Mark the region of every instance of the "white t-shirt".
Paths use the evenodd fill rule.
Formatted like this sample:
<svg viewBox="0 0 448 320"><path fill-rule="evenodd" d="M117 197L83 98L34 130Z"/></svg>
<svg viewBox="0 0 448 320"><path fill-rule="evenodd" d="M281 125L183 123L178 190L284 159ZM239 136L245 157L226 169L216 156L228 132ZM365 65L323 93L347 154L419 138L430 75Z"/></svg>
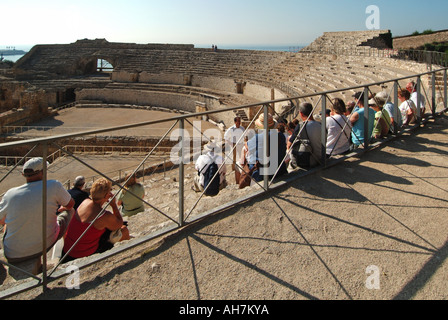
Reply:
<svg viewBox="0 0 448 320"><path fill-rule="evenodd" d="M245 131L245 128L241 126L237 128L236 125L234 125L228 129L225 133L224 135L224 139L226 142L226 152L230 152L236 144L235 150L236 152L236 159L239 159L241 157L242 149L244 145L244 138L242 138L243 135ZM228 164L229 163L227 158L226 160ZM234 157L230 157L231 160Z"/></svg>
<svg viewBox="0 0 448 320"><path fill-rule="evenodd" d="M226 173L226 167L224 164L221 168L221 166L223 162L223 158L222 157L218 155L214 155L214 153L209 152L205 155L203 155L199 156L196 162L195 167L197 171L200 171L200 175L199 182L201 186L204 186L204 174L208 168L209 165L214 161L218 166L219 171L220 175L220 184L222 184L225 179Z"/></svg>
<svg viewBox="0 0 448 320"><path fill-rule="evenodd" d="M5 222L7 231L4 240L4 253L9 258L21 258L30 256L42 252L42 181L36 181L8 190L0 203L0 219L6 217ZM67 205L71 201L71 196L64 188L60 182L50 179L47 183L47 246L50 247L57 239L59 232L59 227L56 214L59 207Z"/></svg>
<svg viewBox="0 0 448 320"><path fill-rule="evenodd" d="M417 101L418 96L418 92L413 92L411 95L411 99L414 103L416 107L418 105ZM420 92L420 109L426 108L425 107L425 102L426 102L424 97Z"/></svg>
<svg viewBox="0 0 448 320"><path fill-rule="evenodd" d="M413 101L411 100L406 100L399 106L400 114L401 112L402 122L405 123L408 114L412 109L413 113L413 119L415 120L417 116L417 109Z"/></svg>
<svg viewBox="0 0 448 320"><path fill-rule="evenodd" d="M224 136L224 140L229 143L234 144L238 143L240 145L244 144L244 139L240 137L242 137L245 131L245 128L241 126L238 128L237 129L236 125L232 125L225 133Z"/></svg>
<svg viewBox="0 0 448 320"><path fill-rule="evenodd" d="M346 116L343 115L336 114L326 118L327 139L326 152L329 155L337 155L349 150L350 146L349 138L351 137L351 126ZM344 130L342 133L342 128Z"/></svg>

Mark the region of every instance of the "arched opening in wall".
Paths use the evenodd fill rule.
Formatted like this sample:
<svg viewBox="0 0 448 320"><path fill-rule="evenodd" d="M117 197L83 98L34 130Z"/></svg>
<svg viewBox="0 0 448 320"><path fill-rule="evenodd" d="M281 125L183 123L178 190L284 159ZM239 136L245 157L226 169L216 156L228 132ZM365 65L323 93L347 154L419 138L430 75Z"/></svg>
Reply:
<svg viewBox="0 0 448 320"><path fill-rule="evenodd" d="M106 59L102 59L100 58L98 59L97 60L97 72L102 73L109 73L113 72L114 68L112 64L108 61Z"/></svg>

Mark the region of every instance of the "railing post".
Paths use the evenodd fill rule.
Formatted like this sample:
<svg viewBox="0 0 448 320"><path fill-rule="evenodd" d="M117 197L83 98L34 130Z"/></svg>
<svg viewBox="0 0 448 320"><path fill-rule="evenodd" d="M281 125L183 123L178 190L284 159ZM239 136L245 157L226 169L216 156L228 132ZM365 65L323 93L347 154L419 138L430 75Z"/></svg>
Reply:
<svg viewBox="0 0 448 320"><path fill-rule="evenodd" d="M448 107L447 85L447 69L445 69L444 72L444 109L447 109Z"/></svg>
<svg viewBox="0 0 448 320"><path fill-rule="evenodd" d="M326 124L326 100L327 98L325 94L322 95L321 118L321 148L322 146L321 153L321 158L322 166L326 168L326 143L327 139Z"/></svg>
<svg viewBox="0 0 448 320"><path fill-rule="evenodd" d="M264 189L267 190L269 189L269 177L268 172L270 172L270 164L271 166L270 159L270 143L269 139L270 135L270 131L268 127L268 120L269 106L268 104L264 104L264 137L264 141L263 150L264 148L263 157L263 165L265 170L259 170L260 172L264 171L263 179L264 183Z"/></svg>
<svg viewBox="0 0 448 320"><path fill-rule="evenodd" d="M432 106L432 115L435 116L436 108L436 77L435 72L432 72L432 102L431 100Z"/></svg>
<svg viewBox="0 0 448 320"><path fill-rule="evenodd" d="M183 125L185 124L184 119L180 119L179 121L180 137L180 145L181 147L179 151L179 156L180 160L179 165L179 222L179 226L183 227L184 223L184 167L185 143L184 138L185 140L184 130L185 126Z"/></svg>
<svg viewBox="0 0 448 320"><path fill-rule="evenodd" d="M422 115L421 104L421 80L420 75L417 79L416 87L417 93L417 117L419 125L421 124Z"/></svg>
<svg viewBox="0 0 448 320"><path fill-rule="evenodd" d="M46 291L47 287L47 185L48 171L47 165L48 147L47 142L42 143L43 152L42 150L43 166L42 193L42 283L43 291Z"/></svg>
<svg viewBox="0 0 448 320"><path fill-rule="evenodd" d="M398 99L398 81L395 81L394 84L394 107L393 111L394 125L393 131L394 135L397 135L399 131L398 120L400 116L401 119L401 113L399 112Z"/></svg>

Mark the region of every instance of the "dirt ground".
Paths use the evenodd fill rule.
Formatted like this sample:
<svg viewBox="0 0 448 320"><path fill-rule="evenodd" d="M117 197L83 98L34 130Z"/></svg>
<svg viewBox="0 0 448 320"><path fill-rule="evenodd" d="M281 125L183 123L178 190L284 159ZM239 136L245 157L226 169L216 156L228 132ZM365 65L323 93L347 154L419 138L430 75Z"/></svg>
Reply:
<svg viewBox="0 0 448 320"><path fill-rule="evenodd" d="M39 300L58 299L89 300L240 300L290 301L300 300L448 300L447 276L448 272L447 212L448 172L447 160L448 146L448 118L443 116L416 131L402 136L381 147L327 169L297 180L288 186L276 190L172 234L140 246L79 271L80 289L66 289L67 277L50 283L47 291L37 288L15 296L9 299Z"/></svg>

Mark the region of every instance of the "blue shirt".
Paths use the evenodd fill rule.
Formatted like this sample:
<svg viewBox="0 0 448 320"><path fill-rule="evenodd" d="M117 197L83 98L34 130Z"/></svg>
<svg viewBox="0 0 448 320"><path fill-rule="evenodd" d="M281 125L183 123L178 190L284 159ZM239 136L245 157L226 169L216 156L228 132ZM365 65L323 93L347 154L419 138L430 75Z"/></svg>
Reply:
<svg viewBox="0 0 448 320"><path fill-rule="evenodd" d="M364 143L364 118L365 108L359 108L356 112L358 113L359 117L357 121L353 124L352 133L352 140L355 145L360 145ZM375 116L376 112L372 108L368 108L369 112L368 133L368 137L371 137L374 127Z"/></svg>

